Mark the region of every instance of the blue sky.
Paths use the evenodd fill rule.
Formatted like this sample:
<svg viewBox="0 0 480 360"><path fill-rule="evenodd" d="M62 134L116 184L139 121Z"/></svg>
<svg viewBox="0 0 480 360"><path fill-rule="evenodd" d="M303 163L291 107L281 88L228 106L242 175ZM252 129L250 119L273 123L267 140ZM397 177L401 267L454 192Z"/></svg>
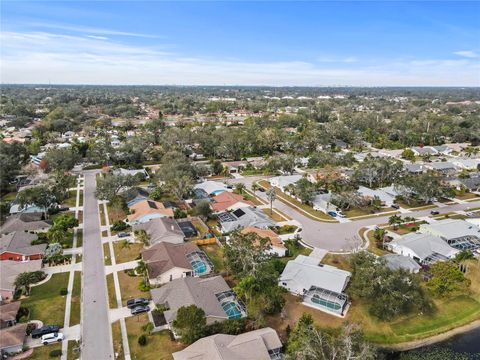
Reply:
<svg viewBox="0 0 480 360"><path fill-rule="evenodd" d="M130 84L290 85L423 86L480 86L480 2L417 1L351 2L232 2L172 2L80 1L48 2L2 1L1 6L1 83Z"/></svg>

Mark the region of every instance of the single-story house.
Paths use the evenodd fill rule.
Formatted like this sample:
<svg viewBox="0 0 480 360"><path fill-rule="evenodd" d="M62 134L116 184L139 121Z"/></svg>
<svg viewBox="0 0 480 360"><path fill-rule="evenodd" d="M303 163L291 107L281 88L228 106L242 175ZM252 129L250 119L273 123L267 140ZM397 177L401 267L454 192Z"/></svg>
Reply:
<svg viewBox="0 0 480 360"><path fill-rule="evenodd" d="M113 173L125 176L128 175L134 176L138 175L143 177L146 179L150 178L149 177L149 175L145 168L139 169L130 169L118 168L114 170L113 169Z"/></svg>
<svg viewBox="0 0 480 360"><path fill-rule="evenodd" d="M454 165L461 169L470 170L480 170L480 159L478 158L455 158L450 161L454 164Z"/></svg>
<svg viewBox="0 0 480 360"><path fill-rule="evenodd" d="M239 172L247 167L249 163L247 162L249 161L231 161L229 162L223 162L222 165L227 168L228 168L230 174L231 173L239 173Z"/></svg>
<svg viewBox="0 0 480 360"><path fill-rule="evenodd" d="M33 260L25 262L21 262L10 260L4 260L0 262L0 301L12 300L16 288L14 284L17 277L20 273L27 272L31 272L38 271L42 269L42 260Z"/></svg>
<svg viewBox="0 0 480 360"><path fill-rule="evenodd" d="M231 191L229 192L233 191L227 187L224 183L216 181L207 180L194 186L193 189L199 189L203 191L208 195L210 196L214 196L219 194L225 191Z"/></svg>
<svg viewBox="0 0 480 360"><path fill-rule="evenodd" d="M427 169L439 172L446 174L451 173L455 173L457 170L454 164L450 162L432 162L430 163L426 163L425 166Z"/></svg>
<svg viewBox="0 0 480 360"><path fill-rule="evenodd" d="M426 169L424 165L423 164L415 163L404 163L404 167L407 172L412 173L421 173L426 171Z"/></svg>
<svg viewBox="0 0 480 360"><path fill-rule="evenodd" d="M160 242L141 252L142 258L148 266L148 274L151 285L160 285L174 280L180 278L190 276L197 276L209 274L213 270L213 266L205 253L199 249L197 245L191 242L180 244L174 244L166 242Z"/></svg>
<svg viewBox="0 0 480 360"><path fill-rule="evenodd" d="M222 232L225 233L229 233L233 231L242 229L249 226L264 229L266 229L272 226L275 226L276 223L262 211L256 208L252 207L243 207L231 212L223 212L218 215L219 224Z"/></svg>
<svg viewBox="0 0 480 360"><path fill-rule="evenodd" d="M163 203L151 200L146 199L138 202L129 207L131 214L127 216L128 222L131 224L136 224L148 222L150 220L158 218L167 217L174 217L174 212L172 208L166 208Z"/></svg>
<svg viewBox="0 0 480 360"><path fill-rule="evenodd" d="M13 232L22 232L27 231L32 232L40 232L47 231L51 226L52 222L47 220L43 220L43 213L19 213L8 217L5 222L0 228L0 234L7 234Z"/></svg>
<svg viewBox="0 0 480 360"><path fill-rule="evenodd" d="M457 219L445 219L429 224L421 224L419 228L420 232L428 234L442 238L448 244L452 247L459 250L475 250L480 249L480 228L472 223Z"/></svg>
<svg viewBox="0 0 480 360"><path fill-rule="evenodd" d="M302 179L303 175L288 175L284 176L279 176L269 179L271 186L276 187L284 191L286 187L292 184L294 184L301 179Z"/></svg>
<svg viewBox="0 0 480 360"><path fill-rule="evenodd" d="M388 254L380 257L382 259L387 267L392 270L396 270L403 269L408 271L412 273L418 273L421 267L417 262L410 257L397 254Z"/></svg>
<svg viewBox="0 0 480 360"><path fill-rule="evenodd" d="M331 203L332 194L330 193L325 193L323 194L318 194L314 196L311 202L314 210L321 211L327 213L330 211L336 211L337 207Z"/></svg>
<svg viewBox="0 0 480 360"><path fill-rule="evenodd" d="M182 230L175 219L171 218L157 218L151 220L144 223L134 225L133 228L134 231L140 230L144 230L149 237L150 245L153 245L162 242L166 242L176 244L182 244L185 240L185 236Z"/></svg>
<svg viewBox="0 0 480 360"><path fill-rule="evenodd" d="M271 328L260 329L236 335L217 334L205 337L198 340L183 350L172 354L174 360L224 360L228 359L243 360L249 360L253 359L260 360L282 360L282 344L275 330Z"/></svg>
<svg viewBox="0 0 480 360"><path fill-rule="evenodd" d="M164 312L165 320L169 325L175 320L178 309L184 306L195 305L204 310L208 325L216 322L220 322L229 319L237 319L246 316L246 311L243 305L237 298L236 294L227 284L221 276L208 277L210 278L187 277L176 279L165 284L159 288L155 288L151 290L151 297L155 304L165 305L169 309Z"/></svg>
<svg viewBox="0 0 480 360"><path fill-rule="evenodd" d="M344 291L351 277L351 273L329 265L319 264L319 259L302 255L298 255L295 259L288 262L284 270L280 276L279 285L285 288L292 293L301 297L304 304L329 313L339 316L344 316L347 309L348 301L348 297Z"/></svg>
<svg viewBox="0 0 480 360"><path fill-rule="evenodd" d="M420 156L432 155L436 155L439 153L435 149L429 146L424 146L426 147L412 147L411 150L413 151L415 155Z"/></svg>
<svg viewBox="0 0 480 360"><path fill-rule="evenodd" d="M438 154L449 155L452 151L453 150L449 147L445 145L440 145L438 146L432 146L432 147Z"/></svg>
<svg viewBox="0 0 480 360"><path fill-rule="evenodd" d="M453 258L459 251L451 247L443 240L439 237L428 234L416 233L410 233L392 241L386 246L394 253L410 257L421 264L430 264L440 260L447 260Z"/></svg>
<svg viewBox="0 0 480 360"><path fill-rule="evenodd" d="M38 235L26 232L13 232L0 237L0 260L26 261L42 259L48 244L31 245L31 241L37 240L37 236Z"/></svg>
<svg viewBox="0 0 480 360"><path fill-rule="evenodd" d="M139 187L133 187L124 191L120 194L125 201L129 207L132 206L141 201L149 199L149 191L143 188Z"/></svg>
<svg viewBox="0 0 480 360"><path fill-rule="evenodd" d="M245 198L241 195L225 191L213 197L212 201L211 206L214 212L217 213L224 211L229 211L244 207L253 206L253 202L243 199Z"/></svg>
<svg viewBox="0 0 480 360"><path fill-rule="evenodd" d="M249 226L240 231L243 234L256 233L259 237L268 239L271 246L271 253L276 255L282 257L286 256L287 249L284 244L280 238L280 236L270 229L261 229L254 227Z"/></svg>
<svg viewBox="0 0 480 360"><path fill-rule="evenodd" d="M16 325L17 322L16 317L20 308L21 302L19 301L15 301L17 302L13 302L6 304L0 305L0 329L2 329Z"/></svg>
<svg viewBox="0 0 480 360"><path fill-rule="evenodd" d="M372 189L362 186L360 186L358 190L361 196L372 200L376 198L378 198L384 207L385 206L392 206L395 200L395 196L393 196L387 192L382 189Z"/></svg>
<svg viewBox="0 0 480 360"><path fill-rule="evenodd" d="M0 330L0 353L3 357L3 355L14 354L22 351L25 342L27 325L26 323L21 323Z"/></svg>

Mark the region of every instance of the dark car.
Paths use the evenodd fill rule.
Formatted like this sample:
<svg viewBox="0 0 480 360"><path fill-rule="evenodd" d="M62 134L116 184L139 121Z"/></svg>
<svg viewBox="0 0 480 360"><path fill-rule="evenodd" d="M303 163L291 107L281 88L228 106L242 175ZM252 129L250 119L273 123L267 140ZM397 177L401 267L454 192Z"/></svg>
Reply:
<svg viewBox="0 0 480 360"><path fill-rule="evenodd" d="M144 306L148 305L149 301L147 299L143 298L135 298L127 301L127 307L130 309L132 309L138 306Z"/></svg>
<svg viewBox="0 0 480 360"><path fill-rule="evenodd" d="M131 314L133 315L137 315L146 312L150 311L150 307L149 306L145 306L141 305L142 306L137 306L131 309Z"/></svg>
<svg viewBox="0 0 480 360"><path fill-rule="evenodd" d="M328 211L328 215L333 216L331 217L336 217L337 215L337 213L333 211Z"/></svg>
<svg viewBox="0 0 480 360"><path fill-rule="evenodd" d="M46 325L34 330L31 333L32 338L40 338L44 335L52 333L58 333L58 332L60 329L60 327L56 325Z"/></svg>
<svg viewBox="0 0 480 360"><path fill-rule="evenodd" d="M266 191L265 188L261 187L258 189L260 192L265 192Z"/></svg>
<svg viewBox="0 0 480 360"><path fill-rule="evenodd" d="M395 209L399 209L401 207L397 204L392 204L391 207Z"/></svg>
<svg viewBox="0 0 480 360"><path fill-rule="evenodd" d="M122 238L130 236L130 233L124 232L122 232L117 235L119 238Z"/></svg>
<svg viewBox="0 0 480 360"><path fill-rule="evenodd" d="M433 210L429 213L432 215L436 215L440 214L440 212L435 210Z"/></svg>

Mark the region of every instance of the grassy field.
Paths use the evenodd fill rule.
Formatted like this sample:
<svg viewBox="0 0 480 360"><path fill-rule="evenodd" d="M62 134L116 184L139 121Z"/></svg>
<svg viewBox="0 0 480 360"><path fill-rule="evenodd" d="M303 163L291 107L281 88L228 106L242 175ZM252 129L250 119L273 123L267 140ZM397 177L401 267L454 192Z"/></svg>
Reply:
<svg viewBox="0 0 480 360"><path fill-rule="evenodd" d="M72 292L71 306L70 321L70 326L80 324L81 304L81 272L77 270L74 274L74 282Z"/></svg>
<svg viewBox="0 0 480 360"><path fill-rule="evenodd" d="M215 271L220 273L224 271L225 271L225 266L223 258L223 250L220 246L216 245L202 245L204 246L200 246L200 249L206 253L212 262L215 268Z"/></svg>
<svg viewBox="0 0 480 360"><path fill-rule="evenodd" d="M123 247L122 241L118 241L113 243L115 257L116 263L120 263L132 261L138 258L140 254L140 252L143 248L143 243L130 243L128 247Z"/></svg>
<svg viewBox="0 0 480 360"><path fill-rule="evenodd" d="M104 257L105 265L107 265L107 266L112 264L110 250L109 245L108 243L104 243L103 246Z"/></svg>
<svg viewBox="0 0 480 360"><path fill-rule="evenodd" d="M109 303L109 307L112 308L117 308L117 304L115 290L113 275L114 274L109 274L106 276L107 288Z"/></svg>
<svg viewBox="0 0 480 360"><path fill-rule="evenodd" d="M61 344L57 343L51 345L36 347L34 350L31 356L28 357L28 360L39 360L54 359L58 359L61 357L51 357L49 356L50 352L54 351L55 350L61 350Z"/></svg>
<svg viewBox="0 0 480 360"><path fill-rule="evenodd" d="M63 325L64 321L65 311L66 297L60 295L60 288L67 288L68 283L69 273L65 272L65 273L54 274L48 282L38 286L32 287L30 296L21 302L22 307L27 307L30 311L30 320L39 320L46 324L59 325Z"/></svg>
<svg viewBox="0 0 480 360"><path fill-rule="evenodd" d="M112 324L112 332L113 346L114 352L116 356L115 358L118 359L124 359L123 346L121 334L121 328L120 323L121 322L117 321L113 323Z"/></svg>
<svg viewBox="0 0 480 360"><path fill-rule="evenodd" d="M305 211L301 213L315 220L319 220L319 219L335 221L333 218L323 212L315 210L310 206L302 203L292 197L287 195L280 190L276 188L275 190L277 197L277 199L290 205L290 203ZM265 180L258 181L258 184L268 190L271 186L269 182Z"/></svg>
<svg viewBox="0 0 480 360"><path fill-rule="evenodd" d="M148 292L143 292L139 290L139 284L143 277L137 276L130 276L122 271L118 271L118 277L120 286L120 290L122 295L122 304L125 305L128 299L140 297L149 298L151 294Z"/></svg>
<svg viewBox="0 0 480 360"><path fill-rule="evenodd" d="M147 335L147 344L143 346L138 345L138 337L143 334L142 326L148 323L148 318L146 314L139 315L141 316L130 317L126 319L128 338L132 359L143 360L163 360L172 359L172 353L184 349L183 345L177 342L171 340L169 331L164 331L158 332L151 335Z"/></svg>

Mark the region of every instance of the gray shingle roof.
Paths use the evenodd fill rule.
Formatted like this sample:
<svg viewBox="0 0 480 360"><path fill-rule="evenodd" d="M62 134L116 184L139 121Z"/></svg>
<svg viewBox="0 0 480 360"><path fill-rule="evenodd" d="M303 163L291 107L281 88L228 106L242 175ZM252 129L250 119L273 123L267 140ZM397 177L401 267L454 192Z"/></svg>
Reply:
<svg viewBox="0 0 480 360"><path fill-rule="evenodd" d="M33 231L45 229L49 228L52 222L43 220L41 213L21 213L9 216L6 221L0 229L0 234L6 234L17 231Z"/></svg>
<svg viewBox="0 0 480 360"><path fill-rule="evenodd" d="M149 275L151 278L155 278L169 270L176 267L193 270L192 266L185 256L193 252L200 252L200 250L196 244L190 242L182 244L175 244L163 242L155 245L146 250L142 251L142 257L148 265Z"/></svg>
<svg viewBox="0 0 480 360"><path fill-rule="evenodd" d="M145 223L132 226L134 230L145 230L150 237L150 244L153 245L160 242L166 242L178 244L179 243L183 243L185 236L183 232L175 219L167 218L155 218Z"/></svg>
<svg viewBox="0 0 480 360"><path fill-rule="evenodd" d="M251 226L263 229L269 228L271 226L275 226L275 222L271 219L264 213L256 208L250 207L244 207L231 212L219 214L219 218L222 229L225 233ZM226 214L226 216L222 216L222 214Z"/></svg>
<svg viewBox="0 0 480 360"><path fill-rule="evenodd" d="M14 232L0 237L0 253L9 252L27 255L43 254L48 246L45 244L31 245L31 242L37 239L37 235L26 232Z"/></svg>

